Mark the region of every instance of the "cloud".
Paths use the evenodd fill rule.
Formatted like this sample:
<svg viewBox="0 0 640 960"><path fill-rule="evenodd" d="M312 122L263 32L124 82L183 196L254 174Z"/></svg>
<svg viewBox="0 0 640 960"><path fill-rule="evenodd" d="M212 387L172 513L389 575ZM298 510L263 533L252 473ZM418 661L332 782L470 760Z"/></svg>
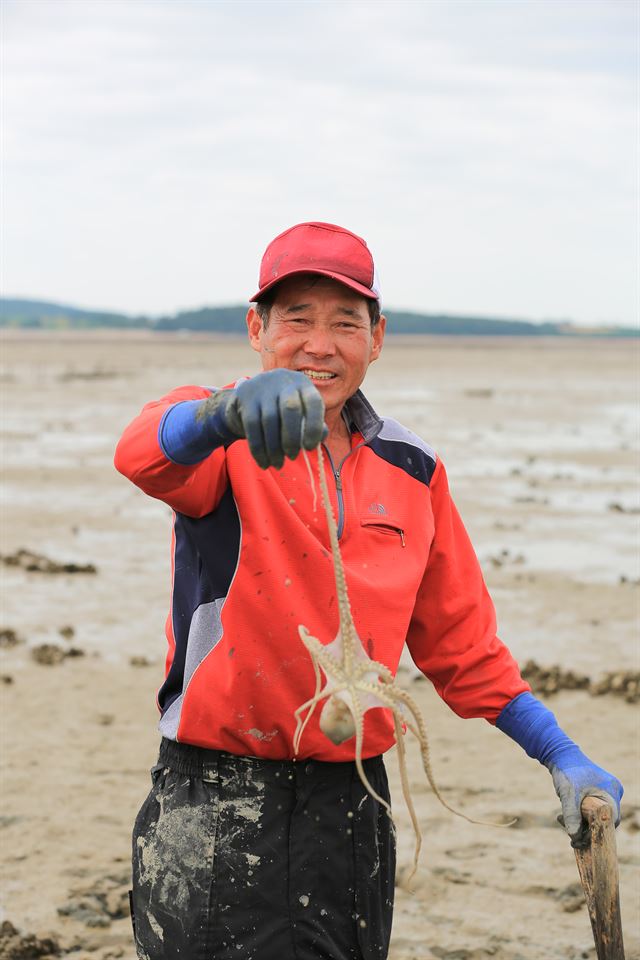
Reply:
<svg viewBox="0 0 640 960"><path fill-rule="evenodd" d="M124 309L162 311L193 303L238 301L252 292L260 253L270 237L296 220L318 218L344 223L367 237L378 257L388 305L528 316L572 316L579 320L632 322L637 295L633 266L637 164L633 26L638 15L633 3L503 2L246 2L41 2L9 2L4 4L5 285L8 290Z"/></svg>

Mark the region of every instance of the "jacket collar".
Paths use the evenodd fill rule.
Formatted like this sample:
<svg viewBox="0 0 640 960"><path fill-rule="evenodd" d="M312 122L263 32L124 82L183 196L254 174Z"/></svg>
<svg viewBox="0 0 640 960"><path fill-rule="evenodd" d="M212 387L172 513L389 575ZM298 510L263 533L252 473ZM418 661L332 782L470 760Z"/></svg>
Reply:
<svg viewBox="0 0 640 960"><path fill-rule="evenodd" d="M348 425L361 433L366 444L375 438L383 427L383 421L377 414L362 392L359 390L346 401L343 412Z"/></svg>

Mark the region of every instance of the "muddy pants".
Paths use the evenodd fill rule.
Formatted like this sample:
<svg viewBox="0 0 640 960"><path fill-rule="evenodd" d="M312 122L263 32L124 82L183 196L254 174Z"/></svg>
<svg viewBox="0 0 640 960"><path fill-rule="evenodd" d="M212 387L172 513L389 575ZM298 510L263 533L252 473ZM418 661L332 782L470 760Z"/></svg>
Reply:
<svg viewBox="0 0 640 960"><path fill-rule="evenodd" d="M364 790L353 763L273 761L240 756L162 740L158 764L152 770L152 788L137 817L133 835L133 882L132 909L138 957L147 960L354 960L384 960L387 956L392 917L395 867L395 839L391 822L384 808ZM366 774L375 790L386 799L390 796L381 756L364 761Z"/></svg>

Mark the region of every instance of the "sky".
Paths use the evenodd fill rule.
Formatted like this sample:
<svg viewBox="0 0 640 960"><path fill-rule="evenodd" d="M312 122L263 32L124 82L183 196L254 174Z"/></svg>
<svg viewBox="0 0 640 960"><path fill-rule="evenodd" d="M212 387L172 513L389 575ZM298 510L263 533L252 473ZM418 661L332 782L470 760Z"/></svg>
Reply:
<svg viewBox="0 0 640 960"><path fill-rule="evenodd" d="M298 221L319 220L344 225L365 238L376 260L385 306L391 309L632 325L638 323L638 56L639 4L632 0L266 0L2 0L2 193L0 281L3 294L134 313L164 314L192 307L245 302L255 292L260 258L270 239Z"/></svg>

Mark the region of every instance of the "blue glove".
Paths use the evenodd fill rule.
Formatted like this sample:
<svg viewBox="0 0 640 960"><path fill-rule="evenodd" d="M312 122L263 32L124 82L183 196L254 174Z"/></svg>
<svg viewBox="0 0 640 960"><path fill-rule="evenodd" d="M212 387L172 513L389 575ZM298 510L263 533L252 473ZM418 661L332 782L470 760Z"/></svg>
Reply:
<svg viewBox="0 0 640 960"><path fill-rule="evenodd" d="M587 834L584 827L580 808L582 800L588 795L597 796L609 802L614 811L616 827L620 821L620 801L623 794L622 784L612 775L592 762L562 730L558 725L553 713L530 693L526 692L519 695L507 704L498 717L496 726L518 743L529 755L547 767L551 773L554 785L562 805L562 815L559 819L570 836L573 846L580 846L584 844Z"/></svg>
<svg viewBox="0 0 640 960"><path fill-rule="evenodd" d="M215 449L240 438L246 438L252 455L261 468L282 467L285 456L294 460L302 448L312 450L319 444L324 434L324 403L317 389L303 373L282 368L278 368L260 374L239 384L235 389L216 391L204 400L184 401L169 408L159 425L159 443L164 453L172 461L182 464L195 464L206 458Z"/></svg>

